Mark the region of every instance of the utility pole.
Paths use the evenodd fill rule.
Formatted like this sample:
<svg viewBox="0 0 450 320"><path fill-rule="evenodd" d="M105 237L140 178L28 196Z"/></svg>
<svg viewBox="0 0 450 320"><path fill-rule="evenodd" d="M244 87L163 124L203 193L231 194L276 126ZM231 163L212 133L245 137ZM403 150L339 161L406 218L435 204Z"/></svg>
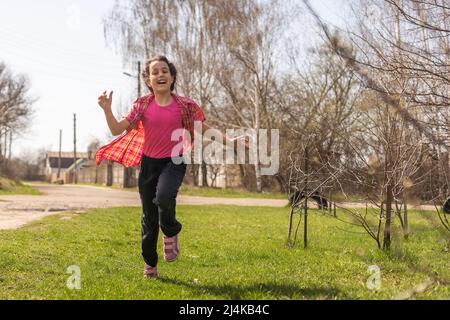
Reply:
<svg viewBox="0 0 450 320"><path fill-rule="evenodd" d="M76 114L74 114L74 170L73 174L74 178L74 182L76 185L78 181L77 176L76 162L77 162L76 145Z"/></svg>
<svg viewBox="0 0 450 320"><path fill-rule="evenodd" d="M131 180L130 182L133 172L133 168L128 168L124 167L123 176L123 188L127 188L131 187ZM135 76L125 72L122 74L124 74L131 77L135 77L137 80L137 94L139 98L141 95L141 83L140 79L141 69L141 61L137 61L137 75Z"/></svg>
<svg viewBox="0 0 450 320"><path fill-rule="evenodd" d="M58 166L57 179L60 179L61 165L61 161L62 155L61 151L62 145L62 131L60 128L59 141L59 151Z"/></svg>

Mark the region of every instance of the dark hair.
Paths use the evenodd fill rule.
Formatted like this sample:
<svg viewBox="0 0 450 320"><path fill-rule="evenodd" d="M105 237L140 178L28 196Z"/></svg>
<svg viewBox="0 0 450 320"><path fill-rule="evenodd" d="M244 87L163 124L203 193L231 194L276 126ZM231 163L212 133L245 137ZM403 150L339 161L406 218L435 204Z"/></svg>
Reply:
<svg viewBox="0 0 450 320"><path fill-rule="evenodd" d="M146 61L144 69L141 74L141 75L146 85L153 94L153 89L147 84L147 80L150 76L150 72L149 68L151 63L155 61L161 61L167 63L171 75L173 76L174 80L172 84L171 85L170 90L173 91L175 87L175 86L177 71L173 63L169 62L169 61L166 56L160 55L158 55Z"/></svg>

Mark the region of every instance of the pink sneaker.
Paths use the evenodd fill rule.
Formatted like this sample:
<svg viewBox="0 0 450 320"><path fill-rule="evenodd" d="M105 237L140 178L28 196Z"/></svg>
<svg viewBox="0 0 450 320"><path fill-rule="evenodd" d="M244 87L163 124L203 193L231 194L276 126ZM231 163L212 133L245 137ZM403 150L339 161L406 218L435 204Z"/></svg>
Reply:
<svg viewBox="0 0 450 320"><path fill-rule="evenodd" d="M180 247L178 237L178 235L176 235L172 237L163 236L163 245L164 257L165 261L170 262L172 262L176 260L178 256L180 251Z"/></svg>
<svg viewBox="0 0 450 320"><path fill-rule="evenodd" d="M145 264L144 269L144 277L152 279L157 279L159 275L158 274L156 265L155 267L148 266L150 265Z"/></svg>

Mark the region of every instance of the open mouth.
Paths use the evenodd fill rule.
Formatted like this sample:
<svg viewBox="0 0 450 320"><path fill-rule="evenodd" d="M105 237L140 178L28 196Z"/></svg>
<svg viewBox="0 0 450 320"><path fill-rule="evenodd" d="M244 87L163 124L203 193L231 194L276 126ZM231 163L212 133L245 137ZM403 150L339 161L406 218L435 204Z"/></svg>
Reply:
<svg viewBox="0 0 450 320"><path fill-rule="evenodd" d="M165 80L159 80L158 79L157 84L165 84L168 82Z"/></svg>

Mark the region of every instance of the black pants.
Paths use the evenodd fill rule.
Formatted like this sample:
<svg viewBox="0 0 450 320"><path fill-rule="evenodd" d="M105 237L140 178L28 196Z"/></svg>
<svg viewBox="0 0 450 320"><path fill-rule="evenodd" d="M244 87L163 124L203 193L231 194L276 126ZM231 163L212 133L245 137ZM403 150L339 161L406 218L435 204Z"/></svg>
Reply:
<svg viewBox="0 0 450 320"><path fill-rule="evenodd" d="M171 237L177 235L181 230L182 226L176 219L176 197L180 186L184 178L186 170L186 163L176 164L170 158L156 159L143 155L142 158L138 182L142 206L142 255L146 263L152 267L156 266L158 261L157 247L158 235L160 226L164 235Z"/></svg>

